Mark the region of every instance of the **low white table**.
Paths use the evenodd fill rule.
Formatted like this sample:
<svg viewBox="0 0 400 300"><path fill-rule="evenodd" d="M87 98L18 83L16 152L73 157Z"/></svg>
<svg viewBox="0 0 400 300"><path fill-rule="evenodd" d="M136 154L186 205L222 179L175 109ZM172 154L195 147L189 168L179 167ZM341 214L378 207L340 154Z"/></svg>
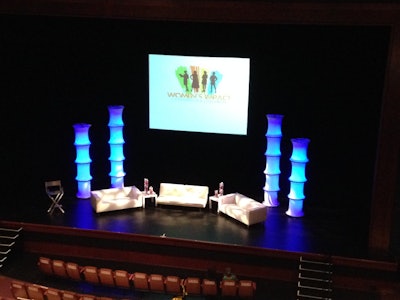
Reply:
<svg viewBox="0 0 400 300"><path fill-rule="evenodd" d="M153 198L154 198L155 204L156 207L157 205L157 197L158 197L157 193L148 193L142 192L142 205L144 209L146 204L146 199Z"/></svg>
<svg viewBox="0 0 400 300"><path fill-rule="evenodd" d="M209 210L213 209L212 208L212 202L215 202L217 205L217 212L219 211L218 207L219 197L217 196L210 196L209 199Z"/></svg>

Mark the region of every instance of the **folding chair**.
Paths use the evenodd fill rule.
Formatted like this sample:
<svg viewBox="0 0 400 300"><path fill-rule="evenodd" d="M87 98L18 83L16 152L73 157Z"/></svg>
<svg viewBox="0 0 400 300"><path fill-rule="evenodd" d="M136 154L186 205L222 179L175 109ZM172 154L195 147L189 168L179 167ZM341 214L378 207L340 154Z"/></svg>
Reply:
<svg viewBox="0 0 400 300"><path fill-rule="evenodd" d="M63 213L65 213L60 202L64 194L64 191L60 180L55 180L53 181L46 181L45 184L45 189L46 193L50 199L51 199L52 203L47 212L51 214L53 213L56 208L60 210Z"/></svg>

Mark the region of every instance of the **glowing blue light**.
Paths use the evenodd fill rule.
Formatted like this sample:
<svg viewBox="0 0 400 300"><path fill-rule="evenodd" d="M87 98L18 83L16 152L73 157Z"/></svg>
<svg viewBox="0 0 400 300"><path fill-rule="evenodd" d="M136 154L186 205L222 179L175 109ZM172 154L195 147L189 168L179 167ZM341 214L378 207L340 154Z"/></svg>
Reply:
<svg viewBox="0 0 400 300"><path fill-rule="evenodd" d="M80 124L74 124L73 126L75 134L75 140L74 144L76 148L76 159L75 161L77 169L77 174L76 179L78 187L76 196L83 199L90 198L91 186L91 181L92 177L90 173L90 168L91 160L89 150L90 149L89 130L91 126L90 124L78 123Z"/></svg>
<svg viewBox="0 0 400 300"><path fill-rule="evenodd" d="M266 117L267 117L268 125L266 136L267 142L267 148L265 153L266 159L266 167L264 171L265 177L266 177L264 189L264 200L263 204L270 207L275 207L279 205L278 198L279 187L280 167L280 159L281 153L280 146L282 134L281 128L282 124L283 115L273 114L267 114Z"/></svg>
<svg viewBox="0 0 400 300"><path fill-rule="evenodd" d="M307 155L307 151L310 140L306 138L298 138L292 139L293 151L290 160L292 164L292 170L290 178L289 176L290 186L290 191L288 195L289 201L289 206L286 214L293 217L300 217L304 216L303 207L303 202L305 198L304 191L304 185L307 180L305 173L306 164L309 161Z"/></svg>
<svg viewBox="0 0 400 300"><path fill-rule="evenodd" d="M109 158L110 164L110 171L109 175L111 180L111 187L124 187L124 178L125 174L124 170L123 163L125 159L123 151L123 146L125 142L123 136L123 129L124 125L122 117L124 106L120 105L118 106L108 106L109 114L109 121L108 125L110 132L109 147L110 145L110 154Z"/></svg>

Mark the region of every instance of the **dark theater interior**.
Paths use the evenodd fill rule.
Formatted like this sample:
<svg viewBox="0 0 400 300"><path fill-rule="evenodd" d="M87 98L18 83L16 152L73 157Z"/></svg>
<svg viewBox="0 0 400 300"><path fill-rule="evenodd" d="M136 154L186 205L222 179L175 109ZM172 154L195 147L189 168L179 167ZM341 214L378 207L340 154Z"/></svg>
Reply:
<svg viewBox="0 0 400 300"><path fill-rule="evenodd" d="M0 53L2 114L2 168L0 211L0 299L80 300L147 299L400 299L400 223L397 216L400 212L400 5L394 1L269 1L220 0L168 1L22 0L0 2ZM249 58L247 129L245 135L150 128L150 99L155 93L150 84L149 57L153 54L179 56ZM145 177L158 195L161 183L208 186L210 197L223 181L225 194L240 193L263 204L266 182L267 114L283 114L278 200L278 207L268 206L266 220L248 226L218 211L218 202L211 202L202 208L173 205L156 205L156 198L144 198L145 206L98 213L94 210L90 198L79 197L77 154L74 124L89 124L91 191L111 188L109 106L123 106L123 184L142 190ZM288 216L291 199L292 142L294 138L309 138L305 173L303 217ZM47 212L53 201L46 195L45 181L61 180L64 193L54 211ZM54 262L76 263L80 272L79 280L55 274ZM227 293L223 277L227 267L237 276L234 295ZM120 287L115 276L117 270L128 271L128 286ZM112 270L112 284L102 284L99 269ZM230 115L228 109L202 118L206 123ZM165 279L161 289L152 288L150 278L155 274ZM85 269L97 268L99 282L90 282ZM39 265L40 259L50 259L52 274L46 273ZM167 277L179 278L178 290L168 290ZM189 279L202 281L197 292L188 288ZM140 287L137 272L148 275L146 288ZM215 281L216 290L207 294L206 280ZM246 295L240 288L251 282L251 293ZM38 296L22 291L39 290ZM173 119L166 111L162 118ZM16 292L17 284L24 287ZM323 274L312 277L311 272Z"/></svg>

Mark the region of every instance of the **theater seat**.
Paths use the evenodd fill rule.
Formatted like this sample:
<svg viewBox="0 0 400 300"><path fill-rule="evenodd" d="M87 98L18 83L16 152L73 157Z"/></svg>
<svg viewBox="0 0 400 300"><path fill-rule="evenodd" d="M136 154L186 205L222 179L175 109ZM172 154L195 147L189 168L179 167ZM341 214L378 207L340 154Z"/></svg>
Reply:
<svg viewBox="0 0 400 300"><path fill-rule="evenodd" d="M215 280L205 279L203 279L202 284L202 294L206 296L216 296L218 293L218 288Z"/></svg>
<svg viewBox="0 0 400 300"><path fill-rule="evenodd" d="M222 280L220 284L221 292L221 296L226 297L236 297L237 295L237 288L238 290L237 282L234 280Z"/></svg>
<svg viewBox="0 0 400 300"><path fill-rule="evenodd" d="M35 284L28 283L27 285L26 283L26 288L29 300L30 299L41 300L45 300L45 296L44 293L46 288Z"/></svg>
<svg viewBox="0 0 400 300"><path fill-rule="evenodd" d="M106 268L99 268L98 271L99 280L102 285L114 287L115 285L114 276L114 272L112 269Z"/></svg>
<svg viewBox="0 0 400 300"><path fill-rule="evenodd" d="M79 298L79 300L97 300L97 297L95 295L87 294L81 294Z"/></svg>
<svg viewBox="0 0 400 300"><path fill-rule="evenodd" d="M15 299L22 298L29 298L26 288L25 284L24 282L16 281L12 281L10 286L11 292L13 295Z"/></svg>
<svg viewBox="0 0 400 300"><path fill-rule="evenodd" d="M62 300L62 296L61 291L51 288L47 288L49 289L45 290L44 294L47 300Z"/></svg>
<svg viewBox="0 0 400 300"><path fill-rule="evenodd" d="M133 279L133 274L128 273L126 270L115 270L114 273L115 284L117 287L126 288L131 288L131 284Z"/></svg>
<svg viewBox="0 0 400 300"><path fill-rule="evenodd" d="M71 291L61 291L62 297L63 300L79 300L80 295L76 293Z"/></svg>
<svg viewBox="0 0 400 300"><path fill-rule="evenodd" d="M180 294L182 293L182 289L183 281L180 277L176 276L169 275L165 277L165 282L164 280L165 288L166 292L172 294Z"/></svg>
<svg viewBox="0 0 400 300"><path fill-rule="evenodd" d="M71 262L66 262L65 268L66 266L66 271L70 279L77 281L83 280L82 279L82 275L83 277L82 271L83 273L83 268L78 265L77 263Z"/></svg>
<svg viewBox="0 0 400 300"><path fill-rule="evenodd" d="M152 292L165 292L164 278L162 275L158 274L150 274L149 277L149 287Z"/></svg>
<svg viewBox="0 0 400 300"><path fill-rule="evenodd" d="M45 274L49 275L53 275L52 261L50 258L44 257L39 257L38 262L38 266L40 271Z"/></svg>
<svg viewBox="0 0 400 300"><path fill-rule="evenodd" d="M256 283L250 280L240 280L238 286L238 296L241 298L246 298L250 299L254 298L256 289Z"/></svg>
<svg viewBox="0 0 400 300"><path fill-rule="evenodd" d="M83 268L83 273L85 281L94 284L100 284L99 276L98 275L98 271L97 267L93 266L86 266L84 267Z"/></svg>
<svg viewBox="0 0 400 300"><path fill-rule="evenodd" d="M52 266L54 275L65 278L67 278L69 277L66 270L65 262L62 260L53 260L52 262Z"/></svg>
<svg viewBox="0 0 400 300"><path fill-rule="evenodd" d="M149 290L149 287L148 276L146 273L136 272L134 273L133 274L132 279L134 284L134 288L140 290Z"/></svg>
<svg viewBox="0 0 400 300"><path fill-rule="evenodd" d="M189 296L190 295L200 295L201 293L201 282L200 278L194 277L189 277L185 279L184 282L185 289Z"/></svg>

